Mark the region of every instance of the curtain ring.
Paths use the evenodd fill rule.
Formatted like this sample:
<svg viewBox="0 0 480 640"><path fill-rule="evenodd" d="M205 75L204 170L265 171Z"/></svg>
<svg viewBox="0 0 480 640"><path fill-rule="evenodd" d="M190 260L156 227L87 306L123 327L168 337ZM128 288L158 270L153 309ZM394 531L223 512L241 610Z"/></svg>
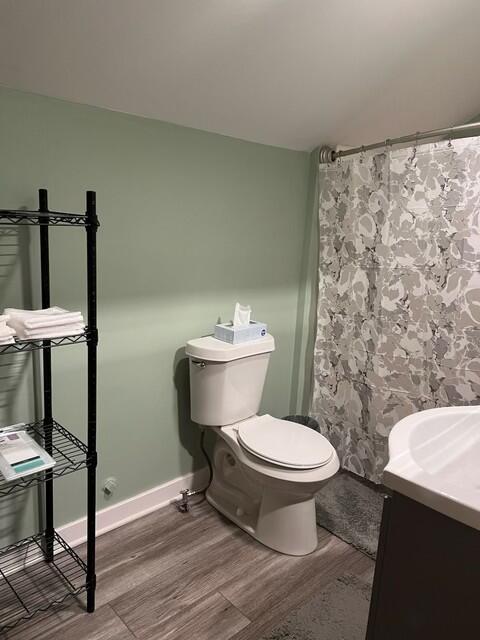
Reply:
<svg viewBox="0 0 480 640"><path fill-rule="evenodd" d="M412 151L412 153L409 159L410 164L414 164L413 163L416 157L417 153L418 140L420 133L419 131L416 131L414 139L414 145Z"/></svg>
<svg viewBox="0 0 480 640"><path fill-rule="evenodd" d="M448 142L448 148L453 148L452 139L453 133L453 129L450 129L450 132Z"/></svg>
<svg viewBox="0 0 480 640"><path fill-rule="evenodd" d="M365 148L363 144L361 147L360 157L360 161L359 159L360 164L362 164L364 160L365 154Z"/></svg>

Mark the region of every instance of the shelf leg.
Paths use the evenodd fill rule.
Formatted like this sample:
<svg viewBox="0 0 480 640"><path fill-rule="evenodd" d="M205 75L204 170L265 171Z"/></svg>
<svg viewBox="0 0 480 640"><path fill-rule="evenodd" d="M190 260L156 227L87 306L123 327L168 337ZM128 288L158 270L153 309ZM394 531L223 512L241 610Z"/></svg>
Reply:
<svg viewBox="0 0 480 640"><path fill-rule="evenodd" d="M43 350L43 409L44 431L44 448L52 456L52 422L53 418L52 405L51 349L47 348ZM50 278L49 255L49 229L48 218L45 218L45 224L40 224L40 242L41 276L42 309L50 307ZM45 558L47 562L53 562L54 533L53 476L52 471L47 471L45 486ZM39 189L39 211L48 212L48 193L46 189ZM44 347L50 347L50 340L44 340Z"/></svg>
<svg viewBox="0 0 480 640"><path fill-rule="evenodd" d="M96 586L95 563L95 537L96 533L95 512L94 513L95 505L96 481L96 469L92 466L88 471L88 476L87 480L88 486L88 499L87 538L87 610L90 614L95 611L95 594Z"/></svg>
<svg viewBox="0 0 480 640"><path fill-rule="evenodd" d="M92 613L95 609L95 600L96 578L95 570L96 522L96 470L97 460L96 441L97 399L97 347L98 341L96 301L97 292L96 257L96 235L98 223L96 212L96 194L92 191L87 191L87 205L86 209L87 221L87 304L88 326L88 362L87 366L88 386L88 453L90 464L87 474L87 612Z"/></svg>

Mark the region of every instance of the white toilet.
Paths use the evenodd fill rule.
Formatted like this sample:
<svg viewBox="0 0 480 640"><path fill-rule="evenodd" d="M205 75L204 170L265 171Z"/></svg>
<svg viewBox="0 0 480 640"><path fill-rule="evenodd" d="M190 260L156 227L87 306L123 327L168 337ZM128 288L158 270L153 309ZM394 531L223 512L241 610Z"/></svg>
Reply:
<svg viewBox="0 0 480 640"><path fill-rule="evenodd" d="M191 419L202 426L212 428L217 435L213 458L213 480L207 492L207 500L220 512L265 545L282 553L293 555L305 555L317 549L317 537L314 496L321 486L339 470L339 461L333 446L319 433L304 426L267 415L258 416L270 355L275 349L274 337L268 335L261 339L237 345L227 343L210 336L192 340L187 343L186 350L190 363Z"/></svg>

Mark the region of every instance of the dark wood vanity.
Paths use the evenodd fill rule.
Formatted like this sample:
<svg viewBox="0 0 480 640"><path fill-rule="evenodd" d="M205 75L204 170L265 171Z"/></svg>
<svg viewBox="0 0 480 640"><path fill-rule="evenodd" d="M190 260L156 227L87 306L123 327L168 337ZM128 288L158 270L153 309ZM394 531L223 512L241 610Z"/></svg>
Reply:
<svg viewBox="0 0 480 640"><path fill-rule="evenodd" d="M366 640L475 640L480 638L480 532L398 493L394 492L392 496L385 498L377 559Z"/></svg>

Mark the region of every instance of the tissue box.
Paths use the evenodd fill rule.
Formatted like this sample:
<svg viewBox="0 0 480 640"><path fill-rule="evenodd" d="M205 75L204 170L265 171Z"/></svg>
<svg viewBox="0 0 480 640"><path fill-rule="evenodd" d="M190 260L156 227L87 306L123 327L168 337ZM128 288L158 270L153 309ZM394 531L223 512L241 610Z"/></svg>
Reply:
<svg viewBox="0 0 480 640"><path fill-rule="evenodd" d="M225 342L233 344L237 344L262 338L266 336L267 332L267 324L260 322L250 321L249 325L243 326L233 326L233 322L219 324L215 325L214 337Z"/></svg>

